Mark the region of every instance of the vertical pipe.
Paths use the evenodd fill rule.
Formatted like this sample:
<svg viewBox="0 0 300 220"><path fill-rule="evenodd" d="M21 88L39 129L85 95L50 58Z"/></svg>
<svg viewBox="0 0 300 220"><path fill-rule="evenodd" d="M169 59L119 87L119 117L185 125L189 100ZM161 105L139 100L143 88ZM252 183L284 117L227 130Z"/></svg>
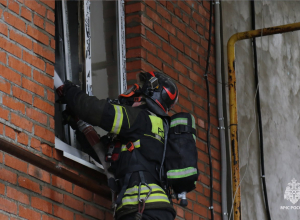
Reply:
<svg viewBox="0 0 300 220"><path fill-rule="evenodd" d="M234 203L233 211L234 215L234 220L241 220L241 195L239 186L240 180L239 164L238 143L238 131L237 126L238 122L237 117L237 113L236 90L236 86L235 63L235 54L234 47L235 39L230 38L228 45L228 74L229 80L228 78L229 94L230 116L230 133L231 147L232 147L231 151L232 177L232 181L233 193L235 196L233 203Z"/></svg>
<svg viewBox="0 0 300 220"><path fill-rule="evenodd" d="M226 153L225 130L224 122L223 107L222 87L221 64L221 48L220 25L220 4L219 0L215 0L215 34L216 56L216 78L218 83L217 84L217 100L218 104L217 105L219 121L219 134L220 138L221 158L221 196L222 202L221 200L222 212L222 219L224 220L228 220L227 201L227 168Z"/></svg>
<svg viewBox="0 0 300 220"><path fill-rule="evenodd" d="M234 211L234 220L241 220L241 204L240 181L239 165L238 144L238 138L237 127L238 123L237 116L237 110L236 87L235 62L235 43L240 40L276 34L280 33L284 33L294 31L300 29L300 22L296 23L273 27L244 32L237 33L231 36L227 43L228 75L229 96L230 122L230 130L232 153L231 152L232 160L232 180L233 194L235 197L233 202L234 206L233 213Z"/></svg>

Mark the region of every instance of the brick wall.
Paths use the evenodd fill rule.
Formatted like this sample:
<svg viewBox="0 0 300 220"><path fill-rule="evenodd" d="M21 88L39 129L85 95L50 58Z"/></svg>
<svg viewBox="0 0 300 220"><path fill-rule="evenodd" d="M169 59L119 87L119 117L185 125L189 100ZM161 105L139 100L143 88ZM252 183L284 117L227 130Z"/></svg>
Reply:
<svg viewBox="0 0 300 220"><path fill-rule="evenodd" d="M0 0L0 133L0 137L16 145L69 170L77 174L79 178L85 178L89 181L104 182L98 178L98 173L63 157L62 152L54 149L54 87L53 82L55 55L55 43L54 39L55 31L54 21L55 5L55 0ZM19 220L23 219L40 220L56 220L60 219L73 220L91 220L95 219L108 220L112 219L112 213L110 209L111 203L108 199L102 197L12 156L0 151L0 220Z"/></svg>
<svg viewBox="0 0 300 220"><path fill-rule="evenodd" d="M147 1L125 1L126 25L127 69L128 83L133 84L136 74L141 71L148 71L155 70L164 72L173 78L177 83L180 93L179 102L175 107L174 112L178 112L183 111L192 113L196 118L198 137L197 141L198 153L198 167L200 171L200 180L198 181L196 190L188 194L189 206L184 209L178 205L174 205L177 211L177 219L197 220L200 219L210 219L209 200L209 192L210 194L209 182L210 178L209 173L206 130L207 126L207 96L204 75L208 45L209 13L209 1L194 1L190 0L184 1L179 0L165 1ZM215 219L221 219L220 170L220 155L216 101L215 55L214 52L214 37L212 37L212 45L209 72L211 111L211 121L212 125L211 132L212 163L213 169L213 184Z"/></svg>

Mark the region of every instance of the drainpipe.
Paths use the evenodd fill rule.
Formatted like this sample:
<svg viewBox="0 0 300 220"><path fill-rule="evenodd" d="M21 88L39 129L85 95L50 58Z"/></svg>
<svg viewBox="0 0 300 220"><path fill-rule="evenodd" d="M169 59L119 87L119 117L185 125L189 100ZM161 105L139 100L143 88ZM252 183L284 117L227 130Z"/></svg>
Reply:
<svg viewBox="0 0 300 220"><path fill-rule="evenodd" d="M225 131L223 111L223 103L222 88L221 65L221 50L220 27L220 4L219 0L215 0L215 36L216 58L216 78L218 83L217 84L217 106L219 121L219 134L220 138L221 158L221 196L222 202L221 200L222 212L222 219L224 220L228 220L227 203L227 171L226 152Z"/></svg>
<svg viewBox="0 0 300 220"><path fill-rule="evenodd" d="M237 137L238 133L237 106L236 93L236 86L235 63L235 43L240 40L270 35L289 32L293 31L300 30L300 22L291 24L267 28L254 30L250 31L237 33L232 35L228 41L227 47L228 61L228 76L229 92L230 126L231 149L232 173L232 177L233 197L235 194L234 203L234 207L233 211L234 215L234 220L241 220L241 205L240 182L238 145L238 141Z"/></svg>

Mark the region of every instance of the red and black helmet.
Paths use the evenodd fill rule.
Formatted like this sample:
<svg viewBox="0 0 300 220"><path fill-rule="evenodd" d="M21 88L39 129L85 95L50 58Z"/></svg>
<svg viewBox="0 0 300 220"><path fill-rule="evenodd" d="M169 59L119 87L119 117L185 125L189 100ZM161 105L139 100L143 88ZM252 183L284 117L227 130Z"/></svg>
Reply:
<svg viewBox="0 0 300 220"><path fill-rule="evenodd" d="M158 105L164 112L168 112L176 103L178 98L178 89L176 85L169 77L162 73L158 72L142 72L138 74L138 79L140 87L141 92L147 97L148 97Z"/></svg>

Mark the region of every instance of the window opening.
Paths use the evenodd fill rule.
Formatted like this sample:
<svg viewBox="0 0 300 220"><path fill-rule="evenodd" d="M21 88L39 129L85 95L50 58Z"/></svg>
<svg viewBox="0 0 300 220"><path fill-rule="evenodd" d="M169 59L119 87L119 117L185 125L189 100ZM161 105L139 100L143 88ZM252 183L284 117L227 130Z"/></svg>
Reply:
<svg viewBox="0 0 300 220"><path fill-rule="evenodd" d="M90 95L94 95L100 99L105 99L108 97L115 98L126 89L126 69L124 13L124 1L61 1L56 1L56 39L56 59L55 70L62 81L70 80L79 86ZM63 155L68 158L74 160L91 168L101 171L101 165L89 150L81 146L76 140L75 132L67 125L63 125L61 114L65 107L55 103L55 147L63 151ZM101 136L108 133L97 127L94 127Z"/></svg>

